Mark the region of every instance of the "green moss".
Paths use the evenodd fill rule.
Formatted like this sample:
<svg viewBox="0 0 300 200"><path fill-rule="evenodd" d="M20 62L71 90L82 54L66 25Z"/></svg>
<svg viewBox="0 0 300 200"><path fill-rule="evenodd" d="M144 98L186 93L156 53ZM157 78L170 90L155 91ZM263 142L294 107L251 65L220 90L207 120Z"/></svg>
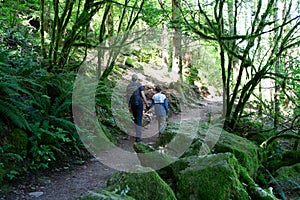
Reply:
<svg viewBox="0 0 300 200"><path fill-rule="evenodd" d="M177 197L182 200L189 199L198 199L213 200L217 199L219 200L238 199L236 200L250 199L245 189L239 180L239 171L238 162L234 156L234 155L227 153L223 154L209 155L203 158L198 158L198 160L194 162L190 162L190 166L180 172L179 179L177 185Z"/></svg>
<svg viewBox="0 0 300 200"><path fill-rule="evenodd" d="M138 154L137 155L140 161L141 165L145 167L149 167L155 170L159 170L163 168L168 168L169 165L177 160L177 157L173 157L157 150L149 146L142 143L137 143L133 145L134 149Z"/></svg>
<svg viewBox="0 0 300 200"><path fill-rule="evenodd" d="M293 165L299 163L300 163L300 152L296 150L291 150L289 151L285 151L287 152L283 153L282 160L281 159L282 166L288 166Z"/></svg>
<svg viewBox="0 0 300 200"><path fill-rule="evenodd" d="M194 156L198 156L201 148L202 146L203 141L199 138L198 138L194 139L194 140L191 145L185 152L181 157L187 157Z"/></svg>
<svg viewBox="0 0 300 200"><path fill-rule="evenodd" d="M170 187L167 185L155 171L145 172L145 168L137 167L131 170L136 173L125 173L119 174L115 177L114 184L109 186L107 190L116 192L118 194L125 194L139 200L149 199L154 200L174 200L176 199L174 194Z"/></svg>
<svg viewBox="0 0 300 200"><path fill-rule="evenodd" d="M280 145L273 145L271 148L270 147L266 153L266 156L270 156L269 157L266 162L267 162L266 165L271 172L273 173L274 172L280 168L286 166L290 166L295 164L300 163L300 155L299 151L292 150L288 151L284 150Z"/></svg>
<svg viewBox="0 0 300 200"><path fill-rule="evenodd" d="M124 172L119 171L114 173L108 178L107 182L107 186L109 187L115 185L113 184L117 184L126 173Z"/></svg>
<svg viewBox="0 0 300 200"><path fill-rule="evenodd" d="M263 132L261 133L262 132L248 136L248 139L252 141L256 144L259 145L261 144L268 139L271 135L270 133ZM261 130L263 129L258 129Z"/></svg>
<svg viewBox="0 0 300 200"><path fill-rule="evenodd" d="M300 179L300 163L297 163L297 164L290 166L281 167L281 168L276 171L277 177L277 179L282 179L286 178L299 177Z"/></svg>
<svg viewBox="0 0 300 200"><path fill-rule="evenodd" d="M239 136L223 131L216 145L215 146L215 152L220 153L230 152L233 153L238 160L241 165L246 168L250 176L254 176L259 166L258 148L255 144L248 140Z"/></svg>
<svg viewBox="0 0 300 200"><path fill-rule="evenodd" d="M130 67L142 70L143 68L136 60L130 57L127 57L125 61L125 64Z"/></svg>
<svg viewBox="0 0 300 200"><path fill-rule="evenodd" d="M135 143L133 147L134 147L134 150L138 153L147 153L154 152L155 150L155 149L149 146L142 143Z"/></svg>
<svg viewBox="0 0 300 200"><path fill-rule="evenodd" d="M134 62L135 62L132 58L128 57L127 57L125 61L125 64L130 67L134 67Z"/></svg>
<svg viewBox="0 0 300 200"><path fill-rule="evenodd" d="M173 138L175 137L178 132L180 125L180 123L172 122L170 122L167 126L165 132L161 135L159 143L160 146L165 146L165 145L170 143Z"/></svg>
<svg viewBox="0 0 300 200"><path fill-rule="evenodd" d="M276 171L276 177L275 175L276 183L278 184L287 191L289 191L288 195L289 199L297 199L296 197L300 198L299 197L299 193L300 173L300 163L297 163L297 164L289 166L286 166L282 167Z"/></svg>
<svg viewBox="0 0 300 200"><path fill-rule="evenodd" d="M171 180L172 182L173 188L174 186L175 188L174 183L176 183L179 178L180 171L184 170L185 169L191 165L191 163L195 162L198 158L197 156L192 156L190 157L184 157L179 159L173 163L159 170L158 171L159 175L164 178L167 179Z"/></svg>

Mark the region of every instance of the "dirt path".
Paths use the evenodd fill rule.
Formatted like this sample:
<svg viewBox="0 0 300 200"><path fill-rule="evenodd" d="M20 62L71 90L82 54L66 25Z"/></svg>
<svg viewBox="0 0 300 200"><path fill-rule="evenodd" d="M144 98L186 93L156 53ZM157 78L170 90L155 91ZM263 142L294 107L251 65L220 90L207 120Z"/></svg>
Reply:
<svg viewBox="0 0 300 200"><path fill-rule="evenodd" d="M106 185L106 180L115 170L112 169L102 164L98 160L92 159L85 162L81 165L70 167L65 167L56 172L34 175L28 180L13 187L13 192L3 197L0 197L0 199L15 200L29 200L33 199L48 200L68 200L75 199L83 194L88 191L97 189L102 188Z"/></svg>

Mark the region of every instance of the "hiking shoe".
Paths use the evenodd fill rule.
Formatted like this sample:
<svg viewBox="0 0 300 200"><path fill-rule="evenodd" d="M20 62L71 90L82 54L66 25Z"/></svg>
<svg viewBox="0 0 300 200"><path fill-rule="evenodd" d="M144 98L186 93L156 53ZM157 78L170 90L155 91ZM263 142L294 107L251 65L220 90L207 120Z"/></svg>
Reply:
<svg viewBox="0 0 300 200"><path fill-rule="evenodd" d="M141 138L137 138L136 137L135 142L140 143L138 142L142 142L142 139Z"/></svg>

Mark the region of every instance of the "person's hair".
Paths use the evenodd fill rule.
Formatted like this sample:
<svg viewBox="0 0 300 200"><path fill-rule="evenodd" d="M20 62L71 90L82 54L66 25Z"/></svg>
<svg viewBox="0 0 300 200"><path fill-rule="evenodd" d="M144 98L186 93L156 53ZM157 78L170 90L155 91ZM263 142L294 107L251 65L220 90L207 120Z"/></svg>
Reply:
<svg viewBox="0 0 300 200"><path fill-rule="evenodd" d="M132 77L132 81L134 81L138 80L138 78L137 74L133 74Z"/></svg>
<svg viewBox="0 0 300 200"><path fill-rule="evenodd" d="M159 92L163 91L162 90L161 86L157 85L155 88L155 91Z"/></svg>

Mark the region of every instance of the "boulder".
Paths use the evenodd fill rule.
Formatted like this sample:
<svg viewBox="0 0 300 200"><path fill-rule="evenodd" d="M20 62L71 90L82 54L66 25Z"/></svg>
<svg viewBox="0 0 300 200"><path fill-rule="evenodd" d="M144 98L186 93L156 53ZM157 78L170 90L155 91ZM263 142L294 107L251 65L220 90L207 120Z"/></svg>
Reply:
<svg viewBox="0 0 300 200"><path fill-rule="evenodd" d="M238 160L241 165L246 168L250 176L254 176L259 166L259 149L257 145L250 141L234 134L229 133L225 131L223 131L219 139L214 148L214 152L217 153L222 153L229 152L233 153Z"/></svg>
<svg viewBox="0 0 300 200"><path fill-rule="evenodd" d="M191 145L189 147L184 153L181 157L183 158L184 157L198 156L200 152L202 146L204 142L203 139L199 138L194 138ZM207 153L209 152L204 152Z"/></svg>
<svg viewBox="0 0 300 200"><path fill-rule="evenodd" d="M133 147L135 151L136 152L142 166L145 167L149 167L155 170L158 170L162 168L167 166L177 160L177 158L164 153L163 151L157 150L143 143L135 143Z"/></svg>
<svg viewBox="0 0 300 200"><path fill-rule="evenodd" d="M178 133L180 127L180 123L176 122L169 122L167 127L166 128L165 132L161 135L159 143L160 146L164 146L170 143L172 140Z"/></svg>
<svg viewBox="0 0 300 200"><path fill-rule="evenodd" d="M169 178L171 179L170 184L177 195L178 199L189 198L186 196L181 197L181 193L185 191L186 188L181 190L179 185L182 180L187 178L183 176L191 176L193 181L194 181L193 176L196 177L199 175L194 175L190 173L182 173L196 166L196 169L202 169L198 171L205 177L200 177L198 180L202 182L197 186L196 180L194 185L201 188L202 192L205 194L209 192L213 195L215 191L211 191L214 186L215 188L215 183L222 183L219 186L218 191L227 191L231 184L238 189L237 191L241 192L247 200L246 191L252 199L261 200L277 200L277 198L273 195L272 190L266 190L257 185L254 181L249 175L246 169L240 165L234 155L230 153L225 157L223 153L215 154L204 157L194 156L184 157L175 162L166 168L159 171L159 173L161 176L167 173ZM228 175L226 174L234 174L229 177L229 181L223 184L223 180L225 180ZM238 194L236 198L232 194L230 198L237 199L241 198ZM201 184L204 182L207 188L201 187ZM193 193L190 197L190 200L194 198ZM231 192L235 193L233 188ZM207 175L211 174L212 178ZM191 182L191 187L194 187L192 183ZM222 171L222 167L226 169ZM189 179L186 181L190 183ZM214 196L210 199L216 198ZM235 179L231 178L235 176ZM228 168L228 163L230 164ZM171 185L178 185L174 186Z"/></svg>
<svg viewBox="0 0 300 200"><path fill-rule="evenodd" d="M292 199L290 200L296 199L294 200L299 199L300 195L300 163L299 163L289 166L285 166L278 169L275 174L275 180L272 181L272 186L273 184L275 188L282 197L284 191L285 194L287 199ZM278 187L280 186L281 188Z"/></svg>
<svg viewBox="0 0 300 200"><path fill-rule="evenodd" d="M300 163L300 155L299 151L295 150L284 150L283 147L278 144L276 147L273 147L277 150L283 151L283 152L274 156L271 157L273 158L269 160L269 165L268 167L271 172L275 172L276 171L280 168L286 166L291 166L295 164Z"/></svg>
<svg viewBox="0 0 300 200"><path fill-rule="evenodd" d="M150 169L139 166L134 167L131 171L126 173L122 172L118 172L109 179L108 184L107 190L116 192L117 194L121 194L130 196L138 200L150 199L153 200L175 200L176 198L174 193L170 187L165 183L157 173L157 172Z"/></svg>
<svg viewBox="0 0 300 200"><path fill-rule="evenodd" d="M207 155L205 157L194 159L188 161L186 157L184 160L189 162L182 162L180 165L177 163L178 168L188 166L188 167L183 170L179 172L177 185L176 190L177 198L183 200L192 199L219 200L238 199L236 200L250 199L245 188L239 180L239 165L237 160L233 154L229 153L222 153L218 154Z"/></svg>

